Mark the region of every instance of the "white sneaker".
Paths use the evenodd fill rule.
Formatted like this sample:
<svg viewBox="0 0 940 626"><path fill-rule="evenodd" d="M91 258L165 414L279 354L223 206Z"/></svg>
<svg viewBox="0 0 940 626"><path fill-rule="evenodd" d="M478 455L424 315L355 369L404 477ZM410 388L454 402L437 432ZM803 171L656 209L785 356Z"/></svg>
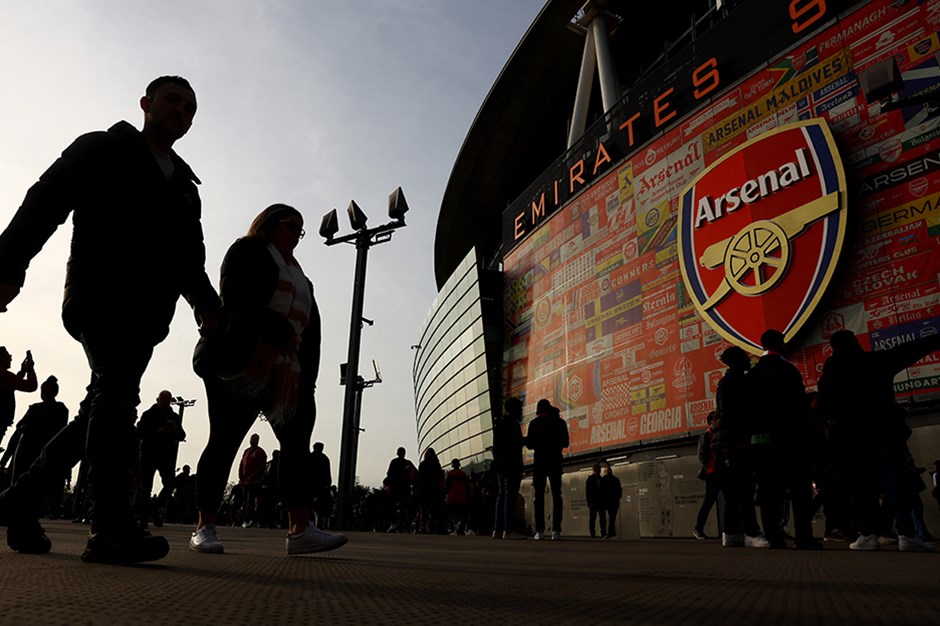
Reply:
<svg viewBox="0 0 940 626"><path fill-rule="evenodd" d="M553 531L552 536L552 540L556 541L561 539L561 532L559 531Z"/></svg>
<svg viewBox="0 0 940 626"><path fill-rule="evenodd" d="M762 535L753 536L749 536L745 535L744 542L744 546L748 548L769 548L769 541Z"/></svg>
<svg viewBox="0 0 940 626"><path fill-rule="evenodd" d="M205 553L220 554L224 552L224 547L217 534L216 528L216 524L205 524L202 528L192 534L189 545L190 549L196 552Z"/></svg>
<svg viewBox="0 0 940 626"><path fill-rule="evenodd" d="M898 539L894 537L888 536L878 536L878 541L880 545L893 545L898 543Z"/></svg>
<svg viewBox="0 0 940 626"><path fill-rule="evenodd" d="M722 533L722 547L740 547L745 546L746 542L745 534L734 534Z"/></svg>
<svg viewBox="0 0 940 626"><path fill-rule="evenodd" d="M535 540L540 540L544 539L544 532L536 532L533 538Z"/></svg>
<svg viewBox="0 0 940 626"><path fill-rule="evenodd" d="M340 547L347 543L348 539L345 535L330 533L319 529L313 522L301 533L293 536L289 535L286 541L287 555L305 554L329 551Z"/></svg>
<svg viewBox="0 0 940 626"><path fill-rule="evenodd" d="M874 535L860 535L857 540L849 545L849 548L853 550L880 550L880 544L878 536Z"/></svg>
<svg viewBox="0 0 940 626"><path fill-rule="evenodd" d="M933 544L921 541L916 538L899 535L898 540L898 551L923 552L935 552L936 548Z"/></svg>

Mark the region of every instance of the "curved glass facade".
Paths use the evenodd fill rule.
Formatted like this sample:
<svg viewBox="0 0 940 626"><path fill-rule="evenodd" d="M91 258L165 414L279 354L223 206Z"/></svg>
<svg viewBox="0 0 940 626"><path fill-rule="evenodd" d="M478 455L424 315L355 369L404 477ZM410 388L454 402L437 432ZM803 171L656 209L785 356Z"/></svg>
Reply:
<svg viewBox="0 0 940 626"><path fill-rule="evenodd" d="M475 250L470 251L436 297L426 317L417 350L413 373L419 452L422 456L428 447L434 448L444 465L457 458L467 471L482 469L489 456L488 450L492 447L492 413L484 328L483 303L480 277Z"/></svg>

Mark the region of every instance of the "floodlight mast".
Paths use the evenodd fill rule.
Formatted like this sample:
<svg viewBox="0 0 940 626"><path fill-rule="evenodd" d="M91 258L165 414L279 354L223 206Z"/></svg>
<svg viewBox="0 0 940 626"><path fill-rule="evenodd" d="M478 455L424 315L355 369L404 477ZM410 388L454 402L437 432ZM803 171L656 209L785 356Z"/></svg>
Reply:
<svg viewBox="0 0 940 626"><path fill-rule="evenodd" d="M359 419L362 389L372 386L359 375L359 357L362 325L365 320L363 316L367 260L370 247L390 240L394 230L405 226L404 214L409 208L400 187L389 198L389 214L393 221L371 229L367 228L367 218L355 202L351 201L347 210L354 232L340 237L334 237L338 229L336 221L335 209L324 217L320 232L328 246L343 243L351 243L356 246L357 252L354 276L349 342L346 368L342 436L340 456L338 489L337 524L340 529L350 530L353 522L352 503L358 457Z"/></svg>

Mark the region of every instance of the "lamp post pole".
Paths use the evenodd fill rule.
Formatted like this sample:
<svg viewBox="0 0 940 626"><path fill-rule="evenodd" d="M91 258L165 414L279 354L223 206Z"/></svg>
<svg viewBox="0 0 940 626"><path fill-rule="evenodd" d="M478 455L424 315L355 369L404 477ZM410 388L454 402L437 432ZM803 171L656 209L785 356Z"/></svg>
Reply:
<svg viewBox="0 0 940 626"><path fill-rule="evenodd" d="M352 522L352 496L354 488L358 454L359 424L357 407L361 399L361 386L359 380L359 354L360 350L367 261L369 248L372 244L371 237L367 231L362 231L355 240L357 248L348 351L345 381L344 405L338 491L339 502L337 523L341 529L348 529Z"/></svg>
<svg viewBox="0 0 940 626"><path fill-rule="evenodd" d="M345 386L343 419L338 488L337 522L340 529L349 529L353 522L352 508L358 456L359 426L363 390L382 380L377 374L376 380L366 381L359 375L359 358L362 325L364 321L372 322L363 317L364 298L368 252L370 247L390 240L394 230L406 226L404 216L408 209L404 195L399 187L389 197L389 216L393 221L371 229L366 226L367 218L355 202L351 202L347 210L354 233L334 238L339 229L335 209L324 215L319 231L328 246L340 243L354 243L357 250L355 270L348 351L345 376L343 382Z"/></svg>

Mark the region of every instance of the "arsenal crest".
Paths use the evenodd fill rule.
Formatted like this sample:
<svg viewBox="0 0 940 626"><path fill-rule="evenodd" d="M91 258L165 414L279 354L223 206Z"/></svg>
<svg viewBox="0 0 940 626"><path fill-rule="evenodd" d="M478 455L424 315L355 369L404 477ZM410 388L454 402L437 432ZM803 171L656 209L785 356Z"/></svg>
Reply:
<svg viewBox="0 0 940 626"><path fill-rule="evenodd" d="M719 159L690 183L681 196L678 220L679 256L682 275L690 297L699 313L727 340L753 353L760 353L759 336L769 327L782 331L789 342L807 320L829 284L843 244L847 218L845 174L829 128L823 119L804 121L769 131Z"/></svg>

